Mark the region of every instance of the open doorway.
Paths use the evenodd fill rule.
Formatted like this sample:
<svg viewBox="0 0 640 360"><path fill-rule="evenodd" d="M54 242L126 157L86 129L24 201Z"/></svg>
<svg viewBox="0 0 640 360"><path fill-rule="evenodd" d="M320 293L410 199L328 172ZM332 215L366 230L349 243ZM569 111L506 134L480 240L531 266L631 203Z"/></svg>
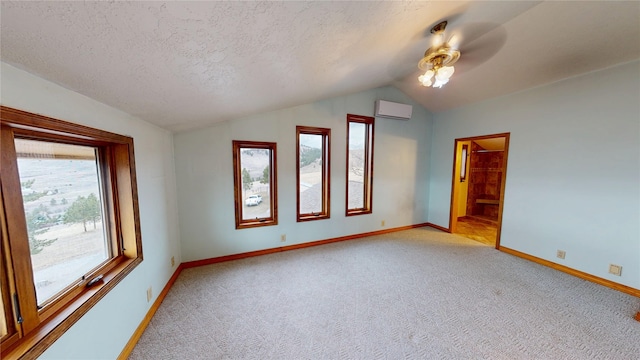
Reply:
<svg viewBox="0 0 640 360"><path fill-rule="evenodd" d="M454 146L454 156L451 206L449 227L450 231L494 247L499 248L507 164L509 141L509 133L498 134L456 139Z"/></svg>

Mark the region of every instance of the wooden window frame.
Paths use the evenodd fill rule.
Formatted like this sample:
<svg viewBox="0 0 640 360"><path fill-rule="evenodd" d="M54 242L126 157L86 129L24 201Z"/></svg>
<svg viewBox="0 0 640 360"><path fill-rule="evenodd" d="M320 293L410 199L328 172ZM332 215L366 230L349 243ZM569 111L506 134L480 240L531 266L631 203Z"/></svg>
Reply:
<svg viewBox="0 0 640 360"><path fill-rule="evenodd" d="M143 261L133 138L3 106L0 108L2 156L0 160L1 172L0 196L2 200L0 215L2 230L2 267L8 271L2 275L2 288L5 298L8 290L10 304L5 306L5 315L12 328L12 333L2 339L1 348L1 358L35 358L41 354L96 304L137 266ZM32 273L26 223L14 142L15 138L37 140L95 147L98 151L98 165L103 187L105 211L104 222L113 253L112 257L102 263L90 273L70 285L52 300L46 302L38 309ZM86 286L90 281L96 279L100 274L103 278L91 287ZM20 323L16 316L18 307L22 316ZM8 306L12 313L6 312Z"/></svg>
<svg viewBox="0 0 640 360"><path fill-rule="evenodd" d="M352 216L372 213L373 205L372 198L373 192L374 136L375 118L366 116L347 114L346 137L346 169L345 216ZM365 125L364 173L363 176L364 181L363 192L363 207L359 208L349 209L349 166L350 152L349 148L350 128L350 123L361 123Z"/></svg>
<svg viewBox="0 0 640 360"><path fill-rule="evenodd" d="M326 219L330 218L330 139L331 129L327 128L323 128L302 126L296 126L296 190L296 206L297 222L309 221ZM322 189L321 193L322 199L321 211L316 213L308 213L302 214L300 211L300 203L301 199L300 192L300 134L314 135L318 135L322 136L322 152L321 156L322 170Z"/></svg>
<svg viewBox="0 0 640 360"><path fill-rule="evenodd" d="M277 186L277 144L272 142L263 142L232 140L233 151L234 191L235 215L235 223L236 229L241 229L265 226L278 225ZM242 172L240 150L243 148L262 149L270 151L270 162L269 166L270 172L270 179L269 183L270 193L270 217L250 219L242 219L243 204L242 195Z"/></svg>

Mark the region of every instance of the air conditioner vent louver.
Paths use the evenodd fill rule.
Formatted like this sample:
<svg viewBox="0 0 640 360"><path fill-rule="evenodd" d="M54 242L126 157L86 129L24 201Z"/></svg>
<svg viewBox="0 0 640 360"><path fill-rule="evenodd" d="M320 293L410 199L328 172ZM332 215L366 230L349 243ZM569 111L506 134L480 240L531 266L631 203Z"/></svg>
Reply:
<svg viewBox="0 0 640 360"><path fill-rule="evenodd" d="M377 100L375 103L375 116L380 117L392 119L407 120L411 119L412 113L412 105L410 105L382 100Z"/></svg>

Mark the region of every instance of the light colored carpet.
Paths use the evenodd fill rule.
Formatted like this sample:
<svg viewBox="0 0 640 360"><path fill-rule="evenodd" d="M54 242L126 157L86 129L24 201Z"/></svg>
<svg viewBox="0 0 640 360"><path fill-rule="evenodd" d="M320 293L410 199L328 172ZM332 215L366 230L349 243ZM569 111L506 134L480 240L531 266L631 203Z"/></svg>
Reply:
<svg viewBox="0 0 640 360"><path fill-rule="evenodd" d="M640 307L639 299L506 254L468 239L426 228L405 231L183 270L132 353L130 359L490 359L638 359L640 355L640 322L633 320L633 315Z"/></svg>

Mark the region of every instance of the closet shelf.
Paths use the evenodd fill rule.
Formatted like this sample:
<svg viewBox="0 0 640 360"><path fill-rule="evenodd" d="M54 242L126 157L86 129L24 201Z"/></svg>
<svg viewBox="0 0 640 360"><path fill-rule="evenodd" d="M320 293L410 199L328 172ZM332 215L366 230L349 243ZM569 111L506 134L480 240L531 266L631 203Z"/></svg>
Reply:
<svg viewBox="0 0 640 360"><path fill-rule="evenodd" d="M476 199L476 203L479 204L497 205L501 204L499 200L485 199Z"/></svg>

